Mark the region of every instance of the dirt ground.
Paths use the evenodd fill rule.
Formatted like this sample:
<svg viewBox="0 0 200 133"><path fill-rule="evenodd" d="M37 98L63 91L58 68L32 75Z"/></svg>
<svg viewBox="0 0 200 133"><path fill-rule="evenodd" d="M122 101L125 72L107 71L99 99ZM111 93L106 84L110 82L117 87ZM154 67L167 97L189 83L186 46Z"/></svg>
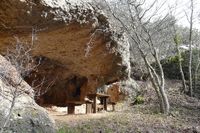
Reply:
<svg viewBox="0 0 200 133"><path fill-rule="evenodd" d="M146 102L143 104L131 106L129 103L125 102L118 104L115 112L100 112L96 114L89 114L67 115L66 113L53 111L49 109L49 113L55 120L58 129L58 133L141 133L139 132L150 133L200 133L200 100L193 98L189 97L186 95L180 93L179 88L180 84L176 82L168 81L167 85L171 86L167 88L170 103L171 107L170 115L164 115L159 113L159 109L157 105L156 97L153 90L149 88L145 91L144 97Z"/></svg>

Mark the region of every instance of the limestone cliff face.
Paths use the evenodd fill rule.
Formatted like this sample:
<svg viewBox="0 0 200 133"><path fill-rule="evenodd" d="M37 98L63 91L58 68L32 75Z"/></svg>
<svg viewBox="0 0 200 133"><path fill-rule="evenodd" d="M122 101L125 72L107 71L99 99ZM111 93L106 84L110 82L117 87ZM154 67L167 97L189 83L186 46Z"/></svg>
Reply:
<svg viewBox="0 0 200 133"><path fill-rule="evenodd" d="M32 0L32 2L20 0L0 0L0 49L1 53L4 53L7 47L15 41L14 36L19 38L20 40L29 44L34 40L34 45L33 54L36 60L40 64L37 70L33 72L31 76L27 78L27 82L31 83L33 80L37 79L37 81L44 79L52 84L48 91L38 100L44 104L54 104L62 106L67 105L68 101L83 101L86 94L95 92L97 88L98 88L105 84L109 84L129 77L129 72L130 68L129 61L129 45L125 40L124 36L113 31L108 22L106 16L99 11L95 9L87 3L74 3L67 2L63 5L59 5L60 1L54 0L48 3L48 0ZM44 90L47 87L43 87Z"/></svg>

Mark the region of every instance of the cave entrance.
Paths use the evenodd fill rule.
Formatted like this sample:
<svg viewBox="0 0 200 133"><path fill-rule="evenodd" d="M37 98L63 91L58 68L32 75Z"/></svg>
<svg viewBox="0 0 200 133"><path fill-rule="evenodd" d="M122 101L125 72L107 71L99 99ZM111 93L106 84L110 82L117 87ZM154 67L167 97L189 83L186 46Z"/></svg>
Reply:
<svg viewBox="0 0 200 133"><path fill-rule="evenodd" d="M46 106L50 105L64 107L68 106L69 104L73 102L80 103L84 101L84 99L87 89L88 79L85 77L78 74L74 74L68 67L56 61L50 59L46 57L38 56L40 57L35 57L35 62L40 65L35 69L37 70L32 71L29 76L24 79L35 89L36 94L35 99L37 103L41 106Z"/></svg>

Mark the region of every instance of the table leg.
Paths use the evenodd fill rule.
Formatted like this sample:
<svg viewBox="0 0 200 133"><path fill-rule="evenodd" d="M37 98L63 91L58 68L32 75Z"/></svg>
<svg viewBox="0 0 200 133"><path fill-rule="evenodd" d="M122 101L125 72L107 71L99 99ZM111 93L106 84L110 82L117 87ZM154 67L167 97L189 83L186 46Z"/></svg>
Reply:
<svg viewBox="0 0 200 133"><path fill-rule="evenodd" d="M96 113L97 109L96 101L96 97L94 98L93 109L93 113Z"/></svg>
<svg viewBox="0 0 200 133"><path fill-rule="evenodd" d="M107 98L103 98L104 110L107 111Z"/></svg>

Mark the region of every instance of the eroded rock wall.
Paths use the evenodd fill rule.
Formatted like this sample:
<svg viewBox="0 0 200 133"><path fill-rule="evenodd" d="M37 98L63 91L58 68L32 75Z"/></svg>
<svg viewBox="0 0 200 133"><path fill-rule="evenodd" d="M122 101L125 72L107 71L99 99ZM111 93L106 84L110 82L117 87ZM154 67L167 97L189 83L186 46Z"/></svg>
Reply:
<svg viewBox="0 0 200 133"><path fill-rule="evenodd" d="M0 56L0 110L0 127L3 128L3 133L15 133L13 132L19 133L23 132L30 133L36 132L49 133L54 133L55 131L54 123L47 113L44 109L37 105L33 99L33 91L31 87L22 79L16 70L4 57ZM8 123L4 126L3 127L4 124L8 119ZM9 116L9 112L11 112L10 118Z"/></svg>

